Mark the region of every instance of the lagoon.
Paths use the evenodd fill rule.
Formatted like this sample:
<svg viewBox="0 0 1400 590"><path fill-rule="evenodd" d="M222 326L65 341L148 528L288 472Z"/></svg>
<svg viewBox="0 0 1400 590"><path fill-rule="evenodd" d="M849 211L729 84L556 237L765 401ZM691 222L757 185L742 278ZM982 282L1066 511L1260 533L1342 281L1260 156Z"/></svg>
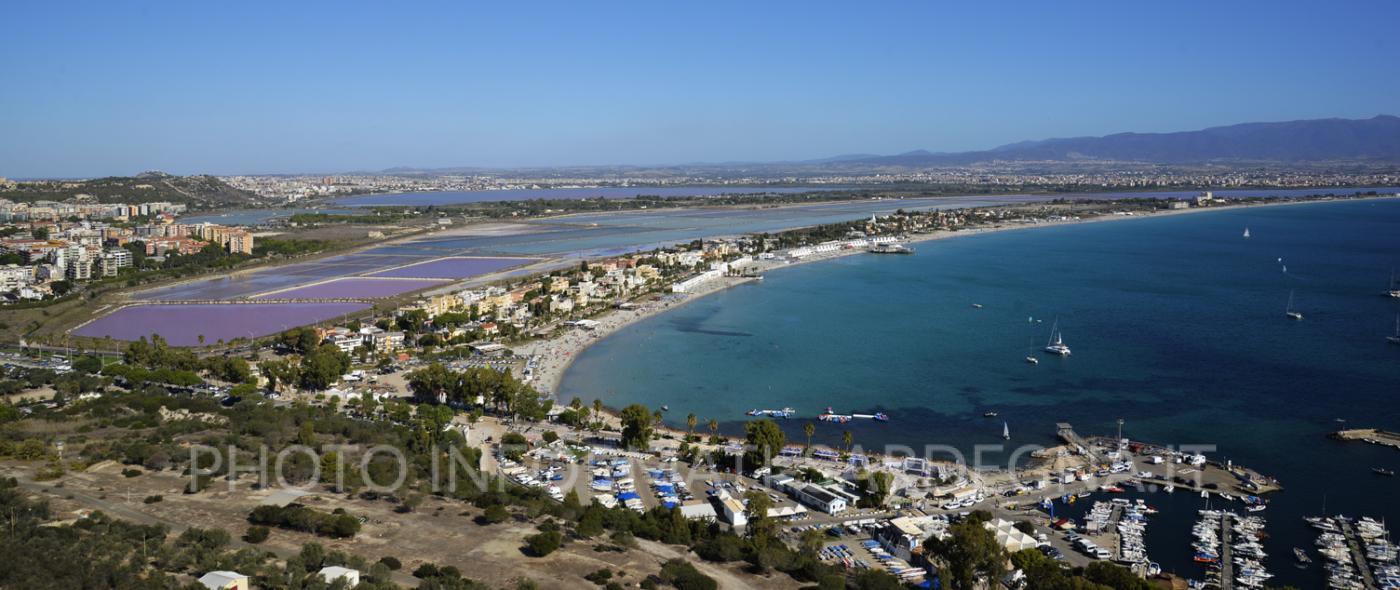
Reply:
<svg viewBox="0 0 1400 590"><path fill-rule="evenodd" d="M366 309L371 306L361 303L269 303L265 304L154 304L129 306L85 324L74 331L74 335L98 338L109 337L119 340L133 340L158 334L173 346L191 346L227 341L237 338L255 338L265 336L298 326L319 322Z"/></svg>

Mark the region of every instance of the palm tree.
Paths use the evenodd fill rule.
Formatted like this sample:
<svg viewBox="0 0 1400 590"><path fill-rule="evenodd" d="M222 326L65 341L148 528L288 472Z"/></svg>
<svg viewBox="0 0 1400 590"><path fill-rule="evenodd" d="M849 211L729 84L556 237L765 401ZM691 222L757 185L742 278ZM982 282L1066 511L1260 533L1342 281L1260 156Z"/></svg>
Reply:
<svg viewBox="0 0 1400 590"><path fill-rule="evenodd" d="M698 417L693 413L688 414L686 419L686 423L688 427L688 438L693 435L696 426L698 422Z"/></svg>
<svg viewBox="0 0 1400 590"><path fill-rule="evenodd" d="M853 445L853 433L848 430L843 432L842 440L847 452L849 453Z"/></svg>
<svg viewBox="0 0 1400 590"><path fill-rule="evenodd" d="M815 432L816 428L814 423L808 422L804 427L804 433L806 436L806 446L808 450L810 450L811 444L811 439Z"/></svg>
<svg viewBox="0 0 1400 590"><path fill-rule="evenodd" d="M603 404L600 399L595 399L593 403L593 411L594 417L596 421L601 422L603 417Z"/></svg>
<svg viewBox="0 0 1400 590"><path fill-rule="evenodd" d="M577 411L579 430L585 430L589 425L588 421L590 413L590 409L587 407L580 407Z"/></svg>
<svg viewBox="0 0 1400 590"><path fill-rule="evenodd" d="M715 419L711 419L708 423L708 428L712 434L712 438L716 436L719 429L719 422Z"/></svg>

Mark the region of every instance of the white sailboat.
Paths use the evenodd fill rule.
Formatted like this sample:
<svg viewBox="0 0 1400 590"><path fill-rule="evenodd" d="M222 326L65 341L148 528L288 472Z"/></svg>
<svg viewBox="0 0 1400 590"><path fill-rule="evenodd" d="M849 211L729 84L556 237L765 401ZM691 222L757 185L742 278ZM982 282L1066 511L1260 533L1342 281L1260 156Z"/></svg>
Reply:
<svg viewBox="0 0 1400 590"><path fill-rule="evenodd" d="M1064 344L1061 333L1058 329L1058 319L1052 326L1052 330L1049 342L1044 349L1047 352L1061 356L1067 356L1071 354L1070 348Z"/></svg>
<svg viewBox="0 0 1400 590"><path fill-rule="evenodd" d="M1002 438L1005 440L1010 440L1009 427L1008 423L1005 420L1003 423L1003 431Z"/></svg>
<svg viewBox="0 0 1400 590"><path fill-rule="evenodd" d="M1298 320L1303 320L1303 314L1293 309L1294 292L1291 290L1285 314L1289 319Z"/></svg>
<svg viewBox="0 0 1400 590"><path fill-rule="evenodd" d="M1400 287L1397 287L1397 284L1394 270L1392 268L1389 287L1387 293L1388 296L1394 298L1400 298Z"/></svg>
<svg viewBox="0 0 1400 590"><path fill-rule="evenodd" d="M1400 314L1397 314L1396 319L1396 324L1395 335L1387 337L1387 341L1391 344L1395 344L1400 345Z"/></svg>
<svg viewBox="0 0 1400 590"><path fill-rule="evenodd" d="M1250 231L1248 227L1244 228L1243 237L1245 239L1249 239L1251 236Z"/></svg>

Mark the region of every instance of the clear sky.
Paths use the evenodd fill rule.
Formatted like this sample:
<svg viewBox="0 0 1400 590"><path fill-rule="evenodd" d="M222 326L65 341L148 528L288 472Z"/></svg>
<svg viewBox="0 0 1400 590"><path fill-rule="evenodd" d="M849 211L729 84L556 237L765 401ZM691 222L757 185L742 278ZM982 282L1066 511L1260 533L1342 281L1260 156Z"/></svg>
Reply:
<svg viewBox="0 0 1400 590"><path fill-rule="evenodd" d="M1400 1L1326 2L946 2L680 1L454 2L74 2L17 0L0 6L0 174L14 178L132 174L152 168L183 174L333 172L405 166L631 164L811 159L841 154L982 149L1020 140L1134 131L1174 131L1241 122L1400 114Z"/></svg>

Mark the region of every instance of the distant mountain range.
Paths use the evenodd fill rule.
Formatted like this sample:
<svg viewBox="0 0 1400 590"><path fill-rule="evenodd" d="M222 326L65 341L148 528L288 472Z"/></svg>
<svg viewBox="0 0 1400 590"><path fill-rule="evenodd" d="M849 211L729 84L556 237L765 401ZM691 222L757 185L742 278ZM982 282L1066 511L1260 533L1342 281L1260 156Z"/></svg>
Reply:
<svg viewBox="0 0 1400 590"><path fill-rule="evenodd" d="M1123 165L1210 166L1215 167L1337 163L1387 167L1400 164L1400 116L1379 115L1369 119L1325 119L1239 124L1192 131L1161 133L1122 133L1098 137L1059 138L1018 142L986 150L962 152L934 152L919 150L894 155L850 154L810 160L757 162L747 161L678 163L669 165L602 165L507 167L390 168L367 174L405 175L488 174L510 172L524 176L574 178L594 175L646 179L677 175L723 178L732 176L755 177L815 176L832 173L852 174L992 164L1001 164L1008 169L1048 171L1087 169L1108 169Z"/></svg>
<svg viewBox="0 0 1400 590"><path fill-rule="evenodd" d="M1099 137L1058 138L1009 144L989 150L953 153L933 153L922 150L895 155L838 157L807 162L811 164L827 164L914 167L952 166L997 161L1115 161L1178 164L1217 162L1273 162L1277 163L1343 161L1400 162L1400 117L1380 115L1367 120L1325 119L1243 124L1172 133L1122 133Z"/></svg>

